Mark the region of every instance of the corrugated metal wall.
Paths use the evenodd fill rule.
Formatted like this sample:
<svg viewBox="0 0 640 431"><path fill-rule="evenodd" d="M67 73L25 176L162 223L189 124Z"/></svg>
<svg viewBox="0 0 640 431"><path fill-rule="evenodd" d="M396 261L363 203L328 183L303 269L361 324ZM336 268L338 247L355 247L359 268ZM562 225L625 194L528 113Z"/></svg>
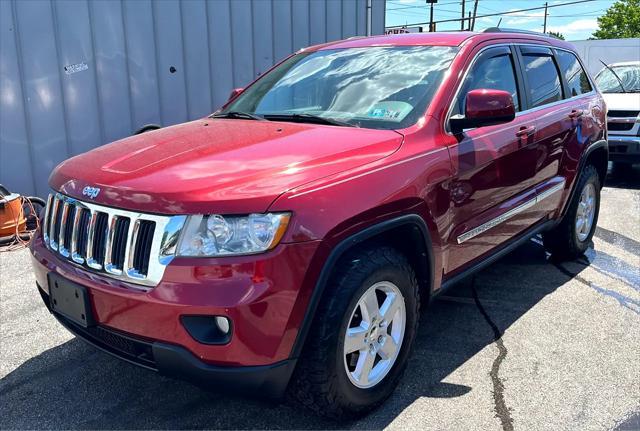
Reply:
<svg viewBox="0 0 640 431"><path fill-rule="evenodd" d="M0 0L0 183L22 194L44 196L48 191L47 180L53 167L66 158L129 135L146 124L171 125L207 115L223 103L232 88L244 86L278 60L304 46L366 34L366 0L122 0L97 1L77 0ZM384 0L373 0L372 34L382 34L384 30Z"/></svg>

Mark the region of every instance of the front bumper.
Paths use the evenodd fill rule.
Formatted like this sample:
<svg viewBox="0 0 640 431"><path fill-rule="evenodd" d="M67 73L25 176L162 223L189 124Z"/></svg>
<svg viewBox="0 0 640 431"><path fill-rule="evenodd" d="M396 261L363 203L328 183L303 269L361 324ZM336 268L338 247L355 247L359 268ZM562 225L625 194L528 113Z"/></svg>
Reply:
<svg viewBox="0 0 640 431"><path fill-rule="evenodd" d="M615 135L609 134L608 138L609 150L609 160L614 162L633 163L640 163L640 137L636 136Z"/></svg>
<svg viewBox="0 0 640 431"><path fill-rule="evenodd" d="M314 241L280 245L270 252L262 255L220 259L198 258L175 258L167 268L161 282L154 289L142 290L137 286L91 272L59 257L44 246L40 236L31 243L32 260L37 282L43 294L48 295L48 273L54 272L71 281L87 288L94 318L98 327L143 340L149 340L155 346L177 346L207 367L250 367L273 366L289 359L300 326L314 285L312 261L319 244ZM180 317L189 315L206 316L220 315L228 317L234 326L231 338L227 344L206 344L196 341L183 326ZM172 356L165 352L162 357Z"/></svg>
<svg viewBox="0 0 640 431"><path fill-rule="evenodd" d="M278 398L283 396L296 364L296 359L285 360L271 365L226 367L207 364L197 358L185 348L172 344L136 338L99 325L87 328L78 325L57 313L52 314L69 331L100 350L131 363L167 376L182 379L208 389L219 389L228 392L236 392L247 393L269 398ZM51 311L48 294L38 284L38 289L47 307Z"/></svg>

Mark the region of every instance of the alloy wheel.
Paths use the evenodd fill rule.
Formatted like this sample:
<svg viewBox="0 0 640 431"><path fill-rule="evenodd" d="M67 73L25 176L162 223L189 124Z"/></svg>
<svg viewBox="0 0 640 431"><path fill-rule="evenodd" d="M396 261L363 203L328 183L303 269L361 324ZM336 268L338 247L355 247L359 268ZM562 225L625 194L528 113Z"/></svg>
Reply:
<svg viewBox="0 0 640 431"><path fill-rule="evenodd" d="M358 388L369 388L374 386L384 379L392 368L399 354L404 336L406 321L406 311L404 298L396 285L388 281L381 281L368 288L360 298L352 311L344 339L343 354L345 370L350 380Z"/></svg>
<svg viewBox="0 0 640 431"><path fill-rule="evenodd" d="M591 183L587 183L581 193L576 213L575 228L576 235L581 242L585 241L588 237L590 233L595 215L596 201L596 193L595 186Z"/></svg>

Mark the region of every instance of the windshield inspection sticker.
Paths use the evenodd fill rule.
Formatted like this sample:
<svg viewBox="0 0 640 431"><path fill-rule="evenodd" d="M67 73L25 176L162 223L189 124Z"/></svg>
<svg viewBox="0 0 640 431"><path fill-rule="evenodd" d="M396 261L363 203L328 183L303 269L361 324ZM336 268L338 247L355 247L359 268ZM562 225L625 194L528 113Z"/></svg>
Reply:
<svg viewBox="0 0 640 431"><path fill-rule="evenodd" d="M388 101L386 102L381 102L374 105L367 113L367 117L381 120L399 122L403 120L414 108L408 103L396 101Z"/></svg>
<svg viewBox="0 0 640 431"><path fill-rule="evenodd" d="M71 74L83 71L88 69L88 65L86 63L82 62L81 63L64 66L64 70L67 75L71 75Z"/></svg>

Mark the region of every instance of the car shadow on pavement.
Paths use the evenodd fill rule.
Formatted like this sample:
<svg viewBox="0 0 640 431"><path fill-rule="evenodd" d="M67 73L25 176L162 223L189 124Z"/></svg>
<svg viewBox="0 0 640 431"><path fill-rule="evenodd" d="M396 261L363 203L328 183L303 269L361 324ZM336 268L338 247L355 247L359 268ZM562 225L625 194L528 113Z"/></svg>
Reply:
<svg viewBox="0 0 640 431"><path fill-rule="evenodd" d="M496 339L525 313L569 279L568 275L553 267L539 242L530 241L500 261L475 276L472 281L465 281L454 287L424 310L413 354L400 386L383 406L359 421L338 423L320 418L298 407L284 403L274 404L226 395L222 392L209 392L183 382L166 378L123 362L97 350L76 338L49 350L27 361L0 381L0 428L131 429L183 429L187 428L248 429L319 429L354 428L381 429L394 420L400 413L417 400L423 398L453 398L465 395L476 388L445 382L448 376ZM493 365L486 368L486 379L499 389L499 345ZM507 411L501 418L499 394L494 394L495 412L502 420L509 420ZM571 274L578 274L586 264L571 265Z"/></svg>

